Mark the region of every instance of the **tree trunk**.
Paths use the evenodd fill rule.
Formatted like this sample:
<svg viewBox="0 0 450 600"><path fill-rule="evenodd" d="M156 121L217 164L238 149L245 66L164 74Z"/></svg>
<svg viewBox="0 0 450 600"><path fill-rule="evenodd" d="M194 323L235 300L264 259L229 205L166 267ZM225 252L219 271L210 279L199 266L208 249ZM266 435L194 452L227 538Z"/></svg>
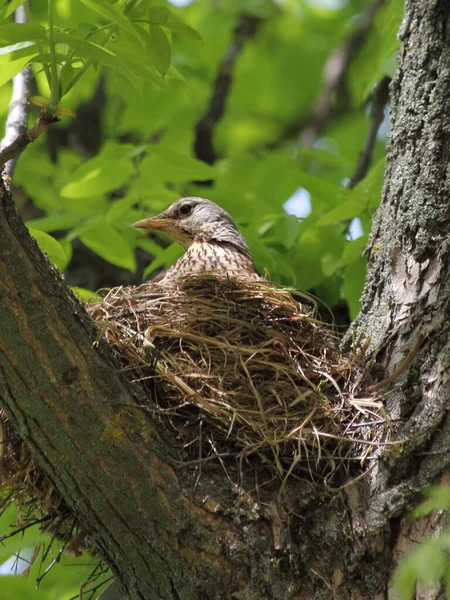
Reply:
<svg viewBox="0 0 450 600"><path fill-rule="evenodd" d="M222 469L210 467L197 482L172 450L170 432L157 431L150 421L130 416L137 413L125 409L139 402L141 387L125 379L110 348L98 339L102 336L26 232L5 189L1 188L0 252L0 368L1 402L21 437L113 569L124 596L133 599L218 598L261 599L386 599L393 567L410 545L440 523L435 518L412 524L402 519L424 486L443 477L450 462L449 380L450 343L448 322L450 253L447 240L450 236L449 186L450 80L450 6L446 0L414 2L407 2L399 69L392 85L392 128L382 203L375 220L369 248L371 258L361 314L352 329L368 338L388 376L409 365L385 392L385 405L396 426L396 439L407 440L400 455L387 452L379 458L366 479L333 495L318 497L304 482L288 481L281 504L274 489L257 497L231 486ZM416 598L439 598L437 591ZM123 417L126 427L116 427ZM115 428L114 441L107 433Z"/></svg>

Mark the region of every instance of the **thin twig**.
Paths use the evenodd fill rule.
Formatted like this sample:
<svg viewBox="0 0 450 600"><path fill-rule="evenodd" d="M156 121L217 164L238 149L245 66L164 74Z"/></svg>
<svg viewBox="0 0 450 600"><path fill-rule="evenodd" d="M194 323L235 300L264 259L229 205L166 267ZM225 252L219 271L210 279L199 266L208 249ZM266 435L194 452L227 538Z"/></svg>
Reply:
<svg viewBox="0 0 450 600"><path fill-rule="evenodd" d="M52 518L48 514L47 516L37 519L20 527L15 528L13 531L7 534L0 536L0 543L2 543L8 539L26 530L35 525L43 523L48 521Z"/></svg>
<svg viewBox="0 0 450 600"><path fill-rule="evenodd" d="M245 43L252 39L258 31L261 19L246 15L242 15L239 20L234 32L233 38L220 66L214 83L213 90L209 105L205 113L197 123L195 130L196 137L194 146L197 158L206 162L212 165L216 160L216 154L213 143L213 139L214 129L217 123L223 115L228 94L230 90L232 81L234 64Z"/></svg>
<svg viewBox="0 0 450 600"><path fill-rule="evenodd" d="M5 127L5 135L0 145L0 148L7 148L13 144L15 139L21 134L25 133L28 121L29 106L28 101L31 78L31 67L27 66L24 70L13 78L12 85L12 95ZM11 156L3 161L3 149L0 153L1 160L0 165L0 171L7 161L9 161L5 168L4 172L11 181L14 172L18 157L18 153ZM25 5L20 5L15 12L15 23L27 23L27 17Z"/></svg>
<svg viewBox="0 0 450 600"><path fill-rule="evenodd" d="M56 117L44 111L42 111L32 128L28 129L17 135L17 137L8 145L4 147L0 152L0 173L7 161L16 160L22 151L31 143L46 132L49 126L54 123L60 120Z"/></svg>
<svg viewBox="0 0 450 600"><path fill-rule="evenodd" d="M364 145L360 153L355 170L347 186L350 189L354 188L366 175L371 164L374 150L379 129L384 119L384 113L385 107L389 99L389 85L392 78L385 76L377 85L374 90L369 118L370 120L370 125Z"/></svg>
<svg viewBox="0 0 450 600"><path fill-rule="evenodd" d="M364 43L371 29L376 12L383 6L385 0L375 0L360 16L353 31L339 48L334 51L327 61L324 70L324 81L323 86L314 104L314 108L311 115L307 120L307 125L299 135L299 145L310 146L317 138L327 125L334 112L334 100L335 94L343 85L350 65Z"/></svg>

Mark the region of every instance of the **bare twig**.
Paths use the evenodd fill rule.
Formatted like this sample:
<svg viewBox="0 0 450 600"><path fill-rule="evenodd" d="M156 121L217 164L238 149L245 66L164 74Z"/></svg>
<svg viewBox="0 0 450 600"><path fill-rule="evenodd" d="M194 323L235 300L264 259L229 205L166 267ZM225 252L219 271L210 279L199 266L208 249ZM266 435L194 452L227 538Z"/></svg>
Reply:
<svg viewBox="0 0 450 600"><path fill-rule="evenodd" d="M194 146L196 157L212 165L216 159L216 154L213 143L213 135L215 126L223 114L227 97L231 86L233 74L233 68L236 60L245 43L253 38L258 30L261 20L253 16L242 15L239 19L230 45L223 59L214 83L213 90L209 105L205 113L198 122L195 129L196 134Z"/></svg>
<svg viewBox="0 0 450 600"><path fill-rule="evenodd" d="M299 137L299 143L304 146L310 146L325 128L335 111L333 102L335 94L342 86L351 63L364 43L372 25L375 14L383 5L385 0L375 0L360 16L353 31L338 49L334 51L327 61L324 70L324 81L323 86L315 102L313 111L306 121L307 125L303 129Z"/></svg>
<svg viewBox="0 0 450 600"><path fill-rule="evenodd" d="M50 124L60 121L58 118L44 111L42 111L32 128L26 130L18 134L12 142L0 151L0 171L8 161L17 161L17 159L20 154L28 145L46 132ZM11 168L9 168L9 176L11 176Z"/></svg>
<svg viewBox="0 0 450 600"><path fill-rule="evenodd" d="M369 118L370 118L370 125L364 145L360 153L355 170L347 186L350 189L354 188L366 175L371 164L377 136L379 129L384 119L384 113L385 107L389 99L389 91L390 77L386 76L377 84L373 94Z"/></svg>
<svg viewBox="0 0 450 600"><path fill-rule="evenodd" d="M24 134L27 127L29 107L28 100L31 77L31 67L29 66L13 78L13 84L12 95L5 127L5 135L0 145L0 148L5 149L13 145L15 140L20 134ZM1 160L0 165L0 169L9 161L4 171L10 180L11 179L18 159L18 153L11 156L7 153L8 158L3 161L3 149L0 153ZM15 23L27 23L26 8L22 5L15 10Z"/></svg>

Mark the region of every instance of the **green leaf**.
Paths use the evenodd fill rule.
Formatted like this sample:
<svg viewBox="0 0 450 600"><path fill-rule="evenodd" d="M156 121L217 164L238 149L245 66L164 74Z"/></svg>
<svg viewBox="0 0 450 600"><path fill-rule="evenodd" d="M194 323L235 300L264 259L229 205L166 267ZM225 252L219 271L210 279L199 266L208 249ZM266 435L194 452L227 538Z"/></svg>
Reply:
<svg viewBox="0 0 450 600"><path fill-rule="evenodd" d="M385 158L384 156L373 165L366 176L353 190L368 194L367 195L368 199L367 206L372 209L376 209L380 202L381 191L384 178Z"/></svg>
<svg viewBox="0 0 450 600"><path fill-rule="evenodd" d="M175 191L160 187L156 187L155 189L146 190L144 196L139 203L141 207L154 213L161 211L180 198L180 194Z"/></svg>
<svg viewBox="0 0 450 600"><path fill-rule="evenodd" d="M14 23L16 24L0 25L0 44L14 44L21 42L39 40L45 40L47 36L46 30L43 26L29 23L20 24Z"/></svg>
<svg viewBox="0 0 450 600"><path fill-rule="evenodd" d="M88 289L76 286L71 286L70 288L75 295L79 298L81 302L92 303L99 301L101 299L100 295Z"/></svg>
<svg viewBox="0 0 450 600"><path fill-rule="evenodd" d="M171 80L186 82L186 79L175 67L171 66L170 67L166 76L166 80L170 81Z"/></svg>
<svg viewBox="0 0 450 600"><path fill-rule="evenodd" d="M361 214L366 209L365 203L354 199L350 199L343 202L338 206L325 214L318 220L317 225L319 226L323 226L351 219Z"/></svg>
<svg viewBox="0 0 450 600"><path fill-rule="evenodd" d="M56 239L45 233L36 229L29 229L30 234L34 237L43 251L48 255L49 259L61 269L65 267L67 263L67 257L62 247Z"/></svg>
<svg viewBox="0 0 450 600"><path fill-rule="evenodd" d="M16 75L23 70L30 61L30 57L26 57L6 63L1 64L0 69L0 86L2 86L9 81Z"/></svg>
<svg viewBox="0 0 450 600"><path fill-rule="evenodd" d="M150 27L151 44L150 49L157 68L160 74L164 76L167 72L170 66L171 56L171 46L166 35L160 26L151 24Z"/></svg>
<svg viewBox="0 0 450 600"><path fill-rule="evenodd" d="M425 495L429 497L413 510L411 516L413 518L417 518L425 516L437 511L445 510L450 511L450 487L441 485L443 486L432 486L425 490Z"/></svg>
<svg viewBox="0 0 450 600"><path fill-rule="evenodd" d="M81 39L63 32L55 32L54 37L56 42L66 44L77 51L80 57L85 59L94 61L113 69L114 69L130 82L138 90L140 90L140 82L131 68L122 59L109 49L89 41Z"/></svg>
<svg viewBox="0 0 450 600"><path fill-rule="evenodd" d="M107 163L102 167L95 167L90 171L81 179L67 183L61 191L61 195L67 198L74 199L83 199L92 196L97 196L116 189L120 187L126 183L134 171L132 164L128 161L112 161Z"/></svg>
<svg viewBox="0 0 450 600"><path fill-rule="evenodd" d="M417 574L414 566L405 560L397 571L394 580L394 586L399 596L399 600L413 600L417 581Z"/></svg>
<svg viewBox="0 0 450 600"><path fill-rule="evenodd" d="M273 236L276 241L284 246L288 250L294 246L298 237L300 229L300 222L298 218L293 215L284 215L276 221L270 231L270 240Z"/></svg>
<svg viewBox="0 0 450 600"><path fill-rule="evenodd" d="M148 10L149 22L156 25L166 25L171 14L169 9L165 7L153 7Z"/></svg>
<svg viewBox="0 0 450 600"><path fill-rule="evenodd" d="M171 13L169 18L163 25L172 31L188 39L203 42L202 36L194 29L182 21L180 18Z"/></svg>
<svg viewBox="0 0 450 600"><path fill-rule="evenodd" d="M123 29L129 33L138 40L142 41L138 30L128 18L117 6L109 4L100 0L81 0L81 2L105 18L117 24L119 28Z"/></svg>
<svg viewBox="0 0 450 600"><path fill-rule="evenodd" d="M125 216L129 211L132 206L137 203L136 198L132 196L120 199L113 202L106 216L106 222L111 225L119 221L123 220Z"/></svg>
<svg viewBox="0 0 450 600"><path fill-rule="evenodd" d="M317 229L313 228L305 228L298 241L297 248L298 263L302 266L298 269L297 284L301 289L309 289L314 287L323 281L324 275L321 262L322 258L323 246Z"/></svg>
<svg viewBox="0 0 450 600"><path fill-rule="evenodd" d="M1 10L0 8L0 21L4 21L8 17L22 4L23 4L24 0L10 0L12 1L6 3L6 7L5 5Z"/></svg>
<svg viewBox="0 0 450 600"><path fill-rule="evenodd" d="M367 244L368 235L364 235L354 240L348 242L345 247L341 258L336 267L337 268L343 267L356 261L363 260L363 253Z"/></svg>
<svg viewBox="0 0 450 600"><path fill-rule="evenodd" d="M195 180L206 180L213 179L216 174L215 168L188 155L175 150L160 146L152 148L149 155L141 164L140 169L161 181L182 182L190 179Z"/></svg>
<svg viewBox="0 0 450 600"><path fill-rule="evenodd" d="M347 197L349 192L350 191L337 184L320 177L314 176L304 172L301 172L298 178L300 185L306 189L315 199L319 201L324 208L329 207L334 207Z"/></svg>
<svg viewBox="0 0 450 600"><path fill-rule="evenodd" d="M71 211L69 212L57 213L48 215L48 216L30 220L26 222L27 227L39 230L39 231L48 232L67 229L79 224L87 216L91 215L88 213Z"/></svg>
<svg viewBox="0 0 450 600"><path fill-rule="evenodd" d="M134 272L136 271L136 263L134 253L125 237L104 221L92 227L80 237L82 242L106 261Z"/></svg>

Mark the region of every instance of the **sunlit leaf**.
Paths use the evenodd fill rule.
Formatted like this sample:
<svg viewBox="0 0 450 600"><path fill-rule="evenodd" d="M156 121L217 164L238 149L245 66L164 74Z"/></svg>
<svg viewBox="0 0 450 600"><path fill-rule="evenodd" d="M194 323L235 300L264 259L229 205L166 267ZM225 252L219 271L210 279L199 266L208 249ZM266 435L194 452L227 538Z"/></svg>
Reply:
<svg viewBox="0 0 450 600"><path fill-rule="evenodd" d="M276 241L283 245L286 249L290 249L295 244L299 234L300 228L299 219L292 215L283 215L282 218L277 220L270 231L270 239L275 238Z"/></svg>
<svg viewBox="0 0 450 600"><path fill-rule="evenodd" d="M6 83L11 80L14 76L21 72L26 66L30 60L30 58L26 57L3 64L1 64L0 69L0 87Z"/></svg>
<svg viewBox="0 0 450 600"><path fill-rule="evenodd" d="M143 162L141 168L145 169L148 173L153 174L160 180L167 181L183 181L191 179L202 180L213 179L215 176L215 168L188 155L175 150L163 147L155 147Z"/></svg>
<svg viewBox="0 0 450 600"><path fill-rule="evenodd" d="M73 211L75 212L68 212L56 213L43 217L30 220L26 222L27 227L39 230L39 231L48 232L62 230L66 229L80 223L84 217L88 216L86 213Z"/></svg>
<svg viewBox="0 0 450 600"><path fill-rule="evenodd" d="M35 238L41 248L48 256L50 260L62 269L66 266L67 258L62 247L57 240L46 233L36 229L29 229L30 234Z"/></svg>
<svg viewBox="0 0 450 600"><path fill-rule="evenodd" d="M81 0L81 2L105 18L115 23L140 41L141 40L138 29L133 24L117 5L108 4L102 0Z"/></svg>
<svg viewBox="0 0 450 600"><path fill-rule="evenodd" d="M29 23L13 23L15 24L0 25L0 44L14 44L21 42L46 39L47 32L43 26Z"/></svg>
<svg viewBox="0 0 450 600"><path fill-rule="evenodd" d="M12 0L8 2L6 2L6 6L2 7L0 10L0 21L4 20L8 17L13 14L13 13L19 6L23 4L24 0Z"/></svg>
<svg viewBox="0 0 450 600"><path fill-rule="evenodd" d="M171 46L166 35L160 26L151 24L150 28L151 44L150 48L155 61L155 63L161 75L165 75L170 66L171 54Z"/></svg>
<svg viewBox="0 0 450 600"><path fill-rule="evenodd" d="M118 188L127 182L134 170L132 164L128 161L112 161L107 163L102 167L95 167L82 178L78 180L68 183L61 191L61 195L65 197L74 199L100 195Z"/></svg>
<svg viewBox="0 0 450 600"><path fill-rule="evenodd" d="M203 40L202 36L194 29L182 21L180 18L173 14L170 14L170 16L166 22L160 23L172 31L186 38L202 42Z"/></svg>
<svg viewBox="0 0 450 600"><path fill-rule="evenodd" d="M150 23L158 25L166 25L171 14L169 9L165 7L159 6L151 7L148 11L148 15Z"/></svg>
<svg viewBox="0 0 450 600"><path fill-rule="evenodd" d="M136 198L132 197L126 197L119 200L114 201L111 206L106 216L106 220L109 225L113 224L124 219L125 216L129 210L136 202Z"/></svg>
<svg viewBox="0 0 450 600"><path fill-rule="evenodd" d="M72 286L70 288L79 299L83 302L88 302L92 303L100 300L100 295L88 289L77 286Z"/></svg>
<svg viewBox="0 0 450 600"><path fill-rule="evenodd" d="M426 495L427 499L417 506L412 512L411 517L416 518L422 517L430 514L433 512L444 510L450 511L450 487L443 485L441 486L432 486L426 489L424 495Z"/></svg>
<svg viewBox="0 0 450 600"><path fill-rule="evenodd" d="M79 237L82 242L106 261L129 270L135 273L136 267L136 263L134 253L125 237L104 221L92 227L85 233Z"/></svg>
<svg viewBox="0 0 450 600"><path fill-rule="evenodd" d="M114 69L130 82L139 90L139 80L134 73L132 69L119 57L109 49L89 41L81 39L63 32L55 32L55 41L66 44L70 47L75 49L82 58L94 61L113 69Z"/></svg>
<svg viewBox="0 0 450 600"><path fill-rule="evenodd" d="M350 199L343 202L320 218L317 223L319 226L323 226L346 220L349 220L361 214L365 209L365 204L359 200Z"/></svg>

